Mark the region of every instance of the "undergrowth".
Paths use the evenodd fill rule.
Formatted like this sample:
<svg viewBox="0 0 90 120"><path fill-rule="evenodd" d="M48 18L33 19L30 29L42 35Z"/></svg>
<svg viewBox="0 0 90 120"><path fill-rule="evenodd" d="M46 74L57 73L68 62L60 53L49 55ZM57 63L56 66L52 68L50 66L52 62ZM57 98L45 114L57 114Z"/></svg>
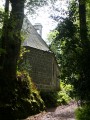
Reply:
<svg viewBox="0 0 90 120"><path fill-rule="evenodd" d="M61 90L59 91L52 91L46 92L48 91L44 92L42 91L40 94L42 98L45 103L46 107L53 107L58 106L64 104L68 104L72 98L70 97L72 96L70 96L73 90L73 88L69 83L68 85L61 81L60 84L60 86Z"/></svg>
<svg viewBox="0 0 90 120"><path fill-rule="evenodd" d="M12 120L23 119L30 115L33 115L42 111L45 110L45 106L43 101L40 96L39 93L36 88L34 84L31 80L31 79L26 71L22 71L24 72L18 72L17 75L17 79L14 81L12 82L11 80L10 82L8 81L6 85L4 84L2 89L0 86L0 97L1 95L0 104L0 120L4 119L5 120Z"/></svg>
<svg viewBox="0 0 90 120"><path fill-rule="evenodd" d="M85 105L81 107L77 108L75 112L76 120L90 120L90 104L86 105Z"/></svg>

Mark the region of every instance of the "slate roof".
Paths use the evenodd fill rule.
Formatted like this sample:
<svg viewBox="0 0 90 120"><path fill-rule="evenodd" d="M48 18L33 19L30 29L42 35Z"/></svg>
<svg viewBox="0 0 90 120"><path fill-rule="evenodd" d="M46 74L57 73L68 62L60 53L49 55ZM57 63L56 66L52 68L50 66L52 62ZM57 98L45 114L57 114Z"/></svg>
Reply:
<svg viewBox="0 0 90 120"><path fill-rule="evenodd" d="M25 18L23 24L22 31L26 31L24 32L28 34L27 35L22 45L25 46L30 46L30 47L45 51L50 51L48 46L44 40L43 40L34 27L30 22L29 20Z"/></svg>

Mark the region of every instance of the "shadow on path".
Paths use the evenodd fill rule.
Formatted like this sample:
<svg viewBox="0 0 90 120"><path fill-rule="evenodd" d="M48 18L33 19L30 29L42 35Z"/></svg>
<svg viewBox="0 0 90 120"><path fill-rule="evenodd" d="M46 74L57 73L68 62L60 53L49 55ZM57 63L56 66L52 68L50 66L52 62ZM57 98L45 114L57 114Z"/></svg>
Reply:
<svg viewBox="0 0 90 120"><path fill-rule="evenodd" d="M74 114L76 107L77 109L77 104L75 103L70 103L72 104L60 106L55 108L51 108L46 111L48 112L41 113L37 115L30 117L29 117L26 119L24 120L75 120L75 114Z"/></svg>

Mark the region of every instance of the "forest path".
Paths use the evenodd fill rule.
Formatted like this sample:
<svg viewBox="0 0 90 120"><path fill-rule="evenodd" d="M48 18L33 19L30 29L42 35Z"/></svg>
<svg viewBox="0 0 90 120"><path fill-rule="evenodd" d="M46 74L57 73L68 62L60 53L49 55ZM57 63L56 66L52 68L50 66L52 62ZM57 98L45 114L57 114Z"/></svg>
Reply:
<svg viewBox="0 0 90 120"><path fill-rule="evenodd" d="M71 102L69 105L65 105L59 106L55 108L51 108L46 111L48 112L43 112L39 114L32 116L31 116L24 120L75 120L75 114L74 114L76 107L77 109L77 104L75 102Z"/></svg>

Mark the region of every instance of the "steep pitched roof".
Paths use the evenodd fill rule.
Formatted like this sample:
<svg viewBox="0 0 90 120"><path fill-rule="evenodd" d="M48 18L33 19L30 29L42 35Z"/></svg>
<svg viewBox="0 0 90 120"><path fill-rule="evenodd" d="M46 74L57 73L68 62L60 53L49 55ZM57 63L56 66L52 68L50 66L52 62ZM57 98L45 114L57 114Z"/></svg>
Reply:
<svg viewBox="0 0 90 120"><path fill-rule="evenodd" d="M27 32L25 33L29 33L28 34L22 45L25 46L29 46L33 48L39 49L45 51L50 51L48 46L38 33L34 27L30 22L29 20L25 18L23 24L23 29L22 27L23 31Z"/></svg>

